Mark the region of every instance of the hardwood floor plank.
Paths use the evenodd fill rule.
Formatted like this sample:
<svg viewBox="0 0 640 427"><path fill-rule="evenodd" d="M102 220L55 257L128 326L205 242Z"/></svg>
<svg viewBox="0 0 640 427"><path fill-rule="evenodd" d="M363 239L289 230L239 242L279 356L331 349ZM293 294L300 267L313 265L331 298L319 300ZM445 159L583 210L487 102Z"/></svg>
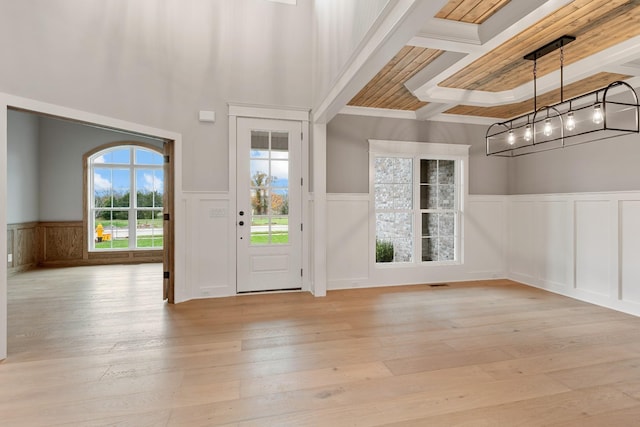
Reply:
<svg viewBox="0 0 640 427"><path fill-rule="evenodd" d="M400 375L411 374L419 372L430 371L449 368L475 365L499 361L509 361L513 356L498 348L479 351L464 351L435 353L431 353L425 356L397 359L385 361L385 365L389 368L394 375Z"/></svg>
<svg viewBox="0 0 640 427"><path fill-rule="evenodd" d="M421 418L427 415L447 413L526 399L565 392L567 388L545 376L531 376L517 381L511 380L469 385L459 388L453 387L447 390L439 390L435 393L429 392L422 392L385 400L381 400L357 405L344 405L321 410L299 412L280 416L241 422L240 426L263 426L267 425L290 426L329 425L333 426L348 425L356 419L359 426L375 426L399 420L407 421Z"/></svg>
<svg viewBox="0 0 640 427"><path fill-rule="evenodd" d="M119 416L88 420L82 422L82 427L111 427L115 426L122 427L153 427L166 426L170 417L170 410L166 410L162 411L156 411L136 414L135 418L127 416ZM75 427L79 424L74 422L72 423L56 424L60 426Z"/></svg>
<svg viewBox="0 0 640 427"><path fill-rule="evenodd" d="M597 346L588 350L590 351L578 350L567 352L561 352L525 358L513 359L484 364L480 367L496 379L506 379L524 375L530 375L543 373L547 373L580 367L590 369L591 366L606 363L617 362L628 359L637 359L640 355L637 349L633 349L626 345L619 345L615 346Z"/></svg>
<svg viewBox="0 0 640 427"><path fill-rule="evenodd" d="M386 424L387 427L407 427L419 425L430 426L499 426L520 427L551 426L570 421L579 420L576 425L588 425L589 417L605 413L612 410L623 411L637 407L638 401L610 387L597 387L576 392L569 392L561 393L497 405L489 406L471 410L445 414L438 416L416 419L404 422ZM623 425L603 423L602 425Z"/></svg>
<svg viewBox="0 0 640 427"><path fill-rule="evenodd" d="M557 424L553 427L600 427L605 426L628 427L636 427L640 418L640 406L635 406L635 407L603 413L578 420L573 420Z"/></svg>
<svg viewBox="0 0 640 427"><path fill-rule="evenodd" d="M585 366L566 369L549 373L548 375L566 385L572 389L577 389L602 385L614 384L620 382L640 381L640 357L602 363Z"/></svg>
<svg viewBox="0 0 640 427"><path fill-rule="evenodd" d="M309 388L323 387L355 381L360 381L388 377L393 374L381 363L378 362L374 363L369 363L328 368L313 370L308 370L287 374L274 375L247 380L242 381L241 385L240 394L243 397L265 395Z"/></svg>

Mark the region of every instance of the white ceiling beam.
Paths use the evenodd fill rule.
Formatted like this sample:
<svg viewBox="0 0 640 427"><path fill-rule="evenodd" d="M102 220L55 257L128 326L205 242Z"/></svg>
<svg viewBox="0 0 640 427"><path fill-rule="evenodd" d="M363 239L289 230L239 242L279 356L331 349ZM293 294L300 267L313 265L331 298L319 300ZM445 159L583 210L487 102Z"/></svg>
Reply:
<svg viewBox="0 0 640 427"><path fill-rule="evenodd" d="M431 18L425 27L414 37L406 44L413 46L456 52L469 53L477 51L481 44L480 38L478 32L479 25L443 19Z"/></svg>
<svg viewBox="0 0 640 427"><path fill-rule="evenodd" d="M374 117L378 117L400 119L416 119L416 112L412 111L387 109L352 106L347 105L340 110L339 114L353 115Z"/></svg>
<svg viewBox="0 0 640 427"><path fill-rule="evenodd" d="M489 126L494 123L503 121L504 119L499 118L495 118L465 115L449 114L442 113L433 116L428 119L430 121L447 122L451 123L464 124L469 124Z"/></svg>
<svg viewBox="0 0 640 427"><path fill-rule="evenodd" d="M421 120L427 120L430 118L440 114L455 106L455 104L437 103L430 103L425 106L419 109L415 113L416 119Z"/></svg>

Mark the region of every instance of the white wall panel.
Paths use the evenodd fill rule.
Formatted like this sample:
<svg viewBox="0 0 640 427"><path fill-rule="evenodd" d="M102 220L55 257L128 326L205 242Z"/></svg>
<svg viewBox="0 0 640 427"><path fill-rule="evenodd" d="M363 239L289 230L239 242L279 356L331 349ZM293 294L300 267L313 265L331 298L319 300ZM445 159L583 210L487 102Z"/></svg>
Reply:
<svg viewBox="0 0 640 427"><path fill-rule="evenodd" d="M550 285L564 287L568 285L568 269L572 267L571 259L566 256L570 253L570 244L571 238L568 205L567 201L543 201L538 206L535 219L536 223L538 256L538 270L541 279Z"/></svg>
<svg viewBox="0 0 640 427"><path fill-rule="evenodd" d="M471 196L468 205L467 211L465 215L466 224L464 245L465 249L465 263L469 272L477 273L494 274L498 272L504 272L505 267L506 221L506 198Z"/></svg>
<svg viewBox="0 0 640 427"><path fill-rule="evenodd" d="M640 315L640 251L640 192L614 192L610 193L591 193L508 196L509 212L508 224L509 238L507 246L509 265L508 278L575 298L636 315Z"/></svg>
<svg viewBox="0 0 640 427"><path fill-rule="evenodd" d="M534 249L536 246L536 226L534 213L536 208L536 204L530 201L515 200L509 206L508 211L510 227L508 237L509 268L511 273L514 273L520 277L524 277L533 278L537 276L535 265L536 252Z"/></svg>
<svg viewBox="0 0 640 427"><path fill-rule="evenodd" d="M327 262L328 266L327 277L330 287L350 287L357 283L368 279L369 261L369 205L368 194L338 194L328 196L328 210L327 215L328 225L327 248Z"/></svg>
<svg viewBox="0 0 640 427"><path fill-rule="evenodd" d="M610 263L611 255L610 202L606 200L580 200L575 203L576 257L576 289L604 296L610 295Z"/></svg>
<svg viewBox="0 0 640 427"><path fill-rule="evenodd" d="M197 223L197 227L189 227L190 238L187 243L190 250L187 256L188 279L190 283L191 298L203 298L235 295L235 266L231 265L233 245L230 239L233 234L230 232L231 224L229 217L230 213L228 196L224 194L208 193L195 193L189 192L187 196L187 217L192 225Z"/></svg>
<svg viewBox="0 0 640 427"><path fill-rule="evenodd" d="M640 200L620 201L620 233L621 263L621 292L623 300L633 303L640 304Z"/></svg>

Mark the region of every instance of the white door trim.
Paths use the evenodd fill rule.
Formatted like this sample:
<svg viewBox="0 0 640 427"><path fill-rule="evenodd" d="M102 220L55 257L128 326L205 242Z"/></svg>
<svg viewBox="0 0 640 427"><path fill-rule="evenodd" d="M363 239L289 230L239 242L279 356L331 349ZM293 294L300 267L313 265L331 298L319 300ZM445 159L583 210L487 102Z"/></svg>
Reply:
<svg viewBox="0 0 640 427"><path fill-rule="evenodd" d="M308 109L296 107L283 107L265 106L237 103L228 103L229 113L229 178L229 209L236 209L237 201L237 119L242 117L247 118L256 118L297 121L301 122L302 134L302 148L301 155L303 184L302 189L302 220L304 224L309 224L309 143L310 139L309 124L310 113ZM229 286L233 289L237 289L237 276L236 272L237 258L236 223L236 217L235 212L228 215L228 219L229 257L229 267L228 276L230 280ZM310 278L310 245L311 227L306 226L303 230L302 239L302 267L304 271L302 285L302 291L311 291Z"/></svg>

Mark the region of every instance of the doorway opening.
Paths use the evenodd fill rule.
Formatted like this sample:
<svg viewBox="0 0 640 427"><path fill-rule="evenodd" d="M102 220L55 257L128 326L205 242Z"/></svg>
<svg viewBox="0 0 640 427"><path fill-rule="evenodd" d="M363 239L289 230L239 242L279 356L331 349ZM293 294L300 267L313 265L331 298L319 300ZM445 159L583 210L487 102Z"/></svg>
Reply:
<svg viewBox="0 0 640 427"><path fill-rule="evenodd" d="M96 270L114 271L110 264L127 264L135 269L135 264L156 263L158 270L157 301L175 302L174 279L174 226L173 222L175 170L173 157L175 140L87 121L47 113L41 111L8 106L7 111L7 238L7 273L13 277L23 271L44 267L71 267L100 266L92 269L92 276ZM124 255L116 252L105 255L89 251L89 243L94 231L87 226L87 194L82 182L88 177L82 155L101 144L126 140L152 144L161 153L164 176L162 184L162 202L157 204L160 224L162 247L149 250L143 249ZM6 352L6 342L0 344L0 356ZM3 304L9 304L5 294ZM105 283L110 278L105 274ZM135 204L135 197L129 198Z"/></svg>

